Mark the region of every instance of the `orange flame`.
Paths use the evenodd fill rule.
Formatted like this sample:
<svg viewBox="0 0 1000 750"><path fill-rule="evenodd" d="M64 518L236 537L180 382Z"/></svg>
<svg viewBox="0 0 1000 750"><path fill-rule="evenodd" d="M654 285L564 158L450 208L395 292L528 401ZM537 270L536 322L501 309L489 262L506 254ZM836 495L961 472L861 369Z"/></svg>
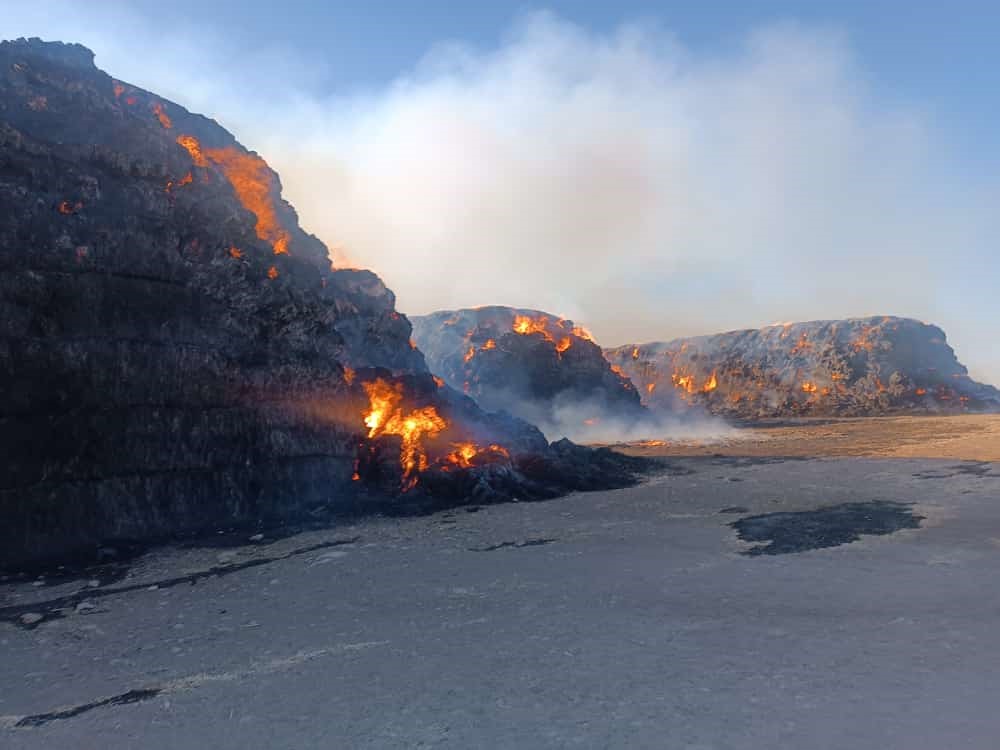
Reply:
<svg viewBox="0 0 1000 750"><path fill-rule="evenodd" d="M238 248L234 246L231 246L228 251L230 257L234 259L238 259L242 258L242 251Z"/></svg>
<svg viewBox="0 0 1000 750"><path fill-rule="evenodd" d="M491 350L496 348L496 344L495 340L491 338L487 340L481 348L481 351L486 351Z"/></svg>
<svg viewBox="0 0 1000 750"><path fill-rule="evenodd" d="M627 377L623 370L622 370L620 366L616 365L611 365L611 370L616 374L623 378Z"/></svg>
<svg viewBox="0 0 1000 750"><path fill-rule="evenodd" d="M438 388L443 388L445 385L445 381L441 378L435 375L436 376L432 376L435 383Z"/></svg>
<svg viewBox="0 0 1000 750"><path fill-rule="evenodd" d="M208 163L201 149L199 141L195 137L188 135L179 135L176 140L177 143L187 150L196 167L207 167Z"/></svg>
<svg viewBox="0 0 1000 750"><path fill-rule="evenodd" d="M277 215L276 180L265 161L259 156L231 147L203 150L198 139L190 135L181 135L176 139L178 144L186 149L197 167L207 167L209 160L220 169L232 185L241 204L257 217L255 229L258 238L271 243L275 255L288 254L291 235L281 225Z"/></svg>
<svg viewBox="0 0 1000 750"><path fill-rule="evenodd" d="M268 278L272 280L276 279L279 275L278 269L274 266L272 266L268 269L267 274Z"/></svg>
<svg viewBox="0 0 1000 750"><path fill-rule="evenodd" d="M64 215L71 215L76 213L84 208L82 202L78 201L74 203L67 201L62 201L57 205L57 210Z"/></svg>
<svg viewBox="0 0 1000 750"><path fill-rule="evenodd" d="M172 122L170 118L166 113L163 106L160 102L154 102L151 106L154 114L164 129L172 129Z"/></svg>
<svg viewBox="0 0 1000 750"><path fill-rule="evenodd" d="M513 331L522 335L528 335L534 333L542 333L546 339L553 340L547 329L548 319L545 315L534 318L524 315L516 315L512 327Z"/></svg>
<svg viewBox="0 0 1000 750"><path fill-rule="evenodd" d="M679 375L677 372L672 375L672 380L675 387L685 391L687 394L693 394L696 388L694 382L694 375Z"/></svg>
<svg viewBox="0 0 1000 750"><path fill-rule="evenodd" d="M570 348L573 340L569 337L562 337L556 345L556 349L559 354L561 354Z"/></svg>
<svg viewBox="0 0 1000 750"><path fill-rule="evenodd" d="M470 346L467 351L463 357L463 362L468 363L475 355L475 347Z"/></svg>
<svg viewBox="0 0 1000 750"><path fill-rule="evenodd" d="M408 487L416 483L415 473L426 469L428 464L426 451L423 446L423 437L434 437L448 426L446 422L431 405L403 413L401 386L392 386L381 378L369 383L363 384L371 405L364 417L364 424L369 428L368 437L373 438L385 435L399 435L402 439L400 461L405 479L409 479Z"/></svg>
<svg viewBox="0 0 1000 750"><path fill-rule="evenodd" d="M918 396L922 396L926 394L927 390L924 388L917 388L914 393Z"/></svg>
<svg viewBox="0 0 1000 750"><path fill-rule="evenodd" d="M638 347L634 347L632 351L631 356L633 360L637 360L640 356Z"/></svg>
<svg viewBox="0 0 1000 750"><path fill-rule="evenodd" d="M806 393L816 393L818 390L818 386L811 382L807 381L802 383L801 390Z"/></svg>
<svg viewBox="0 0 1000 750"><path fill-rule="evenodd" d="M708 393L714 390L718 387L718 383L715 370L702 388L703 393Z"/></svg>
<svg viewBox="0 0 1000 750"><path fill-rule="evenodd" d="M572 334L576 336L592 342L594 341L592 334L585 328L581 326L575 326L572 330Z"/></svg>
<svg viewBox="0 0 1000 750"><path fill-rule="evenodd" d="M655 390L657 385L655 382L650 382L652 383L647 384L646 389L648 394L652 394Z"/></svg>

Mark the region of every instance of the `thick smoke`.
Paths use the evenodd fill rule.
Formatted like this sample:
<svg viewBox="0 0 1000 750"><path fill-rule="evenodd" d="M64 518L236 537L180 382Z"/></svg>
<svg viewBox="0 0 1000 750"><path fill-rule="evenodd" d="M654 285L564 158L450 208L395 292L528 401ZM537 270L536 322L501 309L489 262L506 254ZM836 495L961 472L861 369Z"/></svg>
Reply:
<svg viewBox="0 0 1000 750"><path fill-rule="evenodd" d="M76 39L95 47L99 63L118 75L215 116L275 165L306 226L353 263L376 270L397 294L401 310L412 313L493 303L553 310L586 324L604 345L655 340L793 320L896 313L942 324L974 376L1000 382L1000 352L990 344L1000 304L990 288L999 275L993 247L995 189L950 166L946 138L933 130L933 116L872 90L845 40L835 33L788 24L753 31L737 49L713 54L691 52L662 29L635 23L598 35L547 14L525 16L498 48L484 51L452 43L430 50L421 64L382 89L344 98L317 95L323 51L233 48L222 29L167 27L159 20L67 4L61 11L13 7L4 32Z"/></svg>

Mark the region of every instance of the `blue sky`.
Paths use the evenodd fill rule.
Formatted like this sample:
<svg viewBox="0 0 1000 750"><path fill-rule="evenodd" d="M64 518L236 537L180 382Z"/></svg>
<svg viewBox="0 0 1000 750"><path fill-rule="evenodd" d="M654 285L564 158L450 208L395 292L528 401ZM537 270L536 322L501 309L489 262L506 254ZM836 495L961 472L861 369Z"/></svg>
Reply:
<svg viewBox="0 0 1000 750"><path fill-rule="evenodd" d="M276 167L305 227L319 235L344 262L374 268L395 291L404 312L493 303L543 308L581 321L609 346L793 320L897 313L939 323L974 375L1000 383L1000 348L993 345L1000 308L1000 262L995 248L1000 142L994 131L1000 105L999 4L983 2L598 2L330 2L53 2L3 3L0 37L32 35L85 42L108 72L215 118Z"/></svg>

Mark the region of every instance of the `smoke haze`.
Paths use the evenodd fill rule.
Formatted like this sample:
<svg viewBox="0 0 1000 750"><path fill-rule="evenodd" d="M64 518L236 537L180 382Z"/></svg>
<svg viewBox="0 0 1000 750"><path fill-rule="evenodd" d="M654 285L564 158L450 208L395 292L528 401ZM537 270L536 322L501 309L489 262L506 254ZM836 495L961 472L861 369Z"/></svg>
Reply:
<svg viewBox="0 0 1000 750"><path fill-rule="evenodd" d="M991 344L1000 306L992 289L1000 275L994 253L996 184L982 184L952 166L947 142L934 128L934 116L914 104L874 95L847 39L835 31L788 24L759 28L728 52L694 54L662 28L636 23L599 36L546 13L529 14L514 24L500 47L484 50L447 42L429 51L421 63L382 89L333 97L316 93L323 62L279 47L236 51L220 29L184 27L166 28L139 14L67 5L62 11L11 7L2 36L35 35L85 43L97 52L97 63L111 73L216 118L276 167L305 227L327 242L340 262L375 269L396 293L400 310L417 315L439 309L496 304L552 310L588 326L603 345L656 340L796 320L890 314L916 317L940 324L975 377L1000 382L1000 351Z"/></svg>

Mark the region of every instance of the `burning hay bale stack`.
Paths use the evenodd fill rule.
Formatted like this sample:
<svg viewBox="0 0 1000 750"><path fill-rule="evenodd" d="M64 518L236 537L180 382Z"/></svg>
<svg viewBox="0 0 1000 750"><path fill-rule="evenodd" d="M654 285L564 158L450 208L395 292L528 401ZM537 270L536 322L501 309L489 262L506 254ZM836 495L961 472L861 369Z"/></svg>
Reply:
<svg viewBox="0 0 1000 750"><path fill-rule="evenodd" d="M714 414L746 419L797 416L863 416L899 413L981 411L1000 410L1000 390L973 381L957 359L940 327L898 317L874 317L862 319L793 323L667 342L624 346L604 351L608 360L630 376L651 408L668 409L702 408Z"/></svg>
<svg viewBox="0 0 1000 750"><path fill-rule="evenodd" d="M588 332L571 321L540 311L494 306L413 316L414 340L428 360L429 367L448 384L470 395L487 410L503 410L537 424L548 434L584 439L603 430L609 423L633 424L649 417L632 382L608 363Z"/></svg>
<svg viewBox="0 0 1000 750"><path fill-rule="evenodd" d="M566 451L548 446L539 430L514 418L486 414L469 398L438 386L410 341L411 323L395 310L394 296L372 272L332 269L326 246L300 228L275 172L215 122L99 71L90 51L80 46L20 40L0 43L0 386L0 448L5 458L0 476L0 565L92 551L109 538L145 539L232 525L293 519L408 504L544 497L581 487L568 468ZM633 466L605 456L601 485L633 482Z"/></svg>

